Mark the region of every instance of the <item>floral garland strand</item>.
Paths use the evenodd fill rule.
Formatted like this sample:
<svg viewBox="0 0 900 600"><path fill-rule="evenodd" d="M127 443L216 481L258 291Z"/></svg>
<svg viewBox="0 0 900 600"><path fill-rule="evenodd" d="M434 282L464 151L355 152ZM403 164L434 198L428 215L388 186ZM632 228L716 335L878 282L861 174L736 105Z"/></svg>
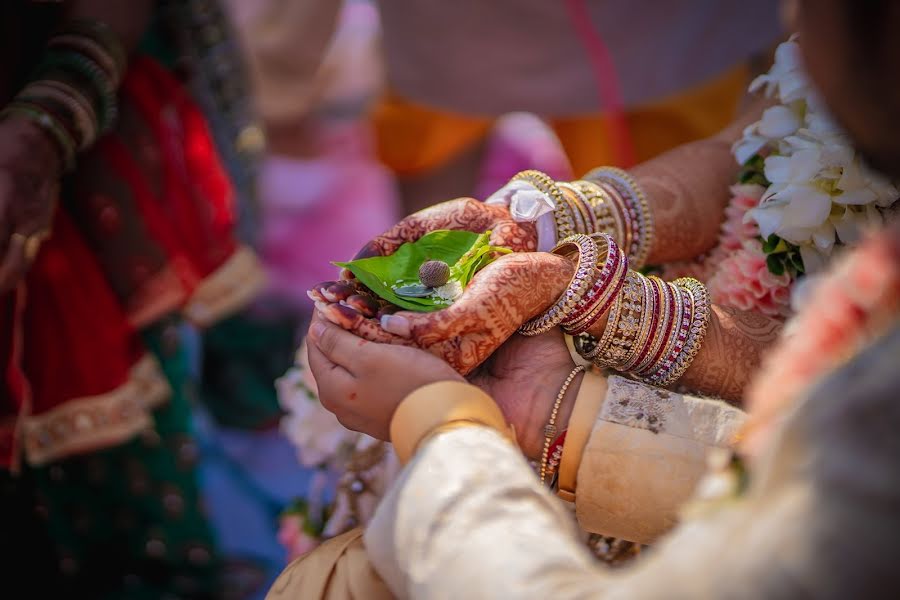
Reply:
<svg viewBox="0 0 900 600"><path fill-rule="evenodd" d="M734 186L717 247L698 265L667 270L672 274L691 269L707 282L713 302L743 310L755 310L774 317L788 317L792 311L792 286L804 275L819 273L837 248L857 245L867 230L876 228L883 223L883 210L894 204L900 194L896 185L868 168L853 148L848 137L832 120L803 70L796 35L778 47L772 69L751 82L750 92L761 92L777 103L765 110L760 120L746 128L732 150L741 168L738 184Z"/></svg>
<svg viewBox="0 0 900 600"><path fill-rule="evenodd" d="M874 235L853 252L846 255L827 275L817 278L803 312L790 322L783 338L763 363L762 369L748 390L747 405L753 417L747 424L741 442L743 449L754 455L762 447L765 433L773 423L787 414L787 408L821 377L861 351L865 346L896 324L900 308L900 226L895 224Z"/></svg>

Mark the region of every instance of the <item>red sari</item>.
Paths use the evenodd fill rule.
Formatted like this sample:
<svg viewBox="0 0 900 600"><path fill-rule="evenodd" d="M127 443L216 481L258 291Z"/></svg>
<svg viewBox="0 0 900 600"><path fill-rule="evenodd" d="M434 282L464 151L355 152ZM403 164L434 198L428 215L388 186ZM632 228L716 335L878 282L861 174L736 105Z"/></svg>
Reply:
<svg viewBox="0 0 900 600"><path fill-rule="evenodd" d="M15 468L21 457L33 465L42 465L71 455L119 444L151 426L150 411L167 397L168 388L155 360L146 353L137 336L137 331L180 309L195 325L206 326L244 305L259 291L263 278L253 253L234 241L233 191L215 150L203 116L176 79L148 57L133 60L121 89L121 119L115 130L101 139L92 151L80 159L74 178L65 187L51 238L45 242L29 274L16 293L0 299L0 360L5 368L5 384L0 391L0 459L6 468Z"/></svg>

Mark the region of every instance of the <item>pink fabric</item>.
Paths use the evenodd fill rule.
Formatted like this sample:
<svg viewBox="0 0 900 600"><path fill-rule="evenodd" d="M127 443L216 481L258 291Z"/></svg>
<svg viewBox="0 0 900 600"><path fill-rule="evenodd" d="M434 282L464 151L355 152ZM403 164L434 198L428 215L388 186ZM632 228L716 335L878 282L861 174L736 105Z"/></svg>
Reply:
<svg viewBox="0 0 900 600"><path fill-rule="evenodd" d="M260 192L263 216L260 249L270 275L270 294L299 308L312 306L305 292L315 283L336 278L339 270L330 261L349 259L370 239L384 232L400 218L392 176L373 158L370 131L361 123L330 125L321 156L308 161L271 155L264 163L260 179Z"/></svg>
<svg viewBox="0 0 900 600"><path fill-rule="evenodd" d="M552 130L536 116L524 113L513 113L502 118L498 121L492 133L482 167L482 172L476 188L476 198L485 199L507 183L510 178L518 172L527 169L541 170L557 180L567 180L572 178L571 170L564 152Z"/></svg>

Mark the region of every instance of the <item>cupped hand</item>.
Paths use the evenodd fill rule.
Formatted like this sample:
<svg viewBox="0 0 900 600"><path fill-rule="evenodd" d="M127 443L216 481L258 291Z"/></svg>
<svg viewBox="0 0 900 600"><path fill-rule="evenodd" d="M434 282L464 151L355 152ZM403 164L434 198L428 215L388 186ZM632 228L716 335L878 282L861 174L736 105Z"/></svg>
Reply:
<svg viewBox="0 0 900 600"><path fill-rule="evenodd" d="M317 311L326 319L370 341L420 347L443 359L461 374L468 374L496 351L520 326L552 305L566 289L574 271L574 264L564 257L547 253L521 253L505 255L487 266L474 277L460 298L447 308L427 313L405 311L395 312L396 308L376 299L358 281L325 282L310 290L310 297L316 301Z"/></svg>
<svg viewBox="0 0 900 600"><path fill-rule="evenodd" d="M488 205L471 198L461 198L434 205L406 217L385 233L366 244L354 258L391 255L404 243L416 241L427 233L437 230L461 230L479 233L492 230L491 243L497 246L504 246L516 252L534 252L537 247L537 233L533 224L513 221L506 206Z"/></svg>
<svg viewBox="0 0 900 600"><path fill-rule="evenodd" d="M52 224L53 212L59 183L60 167L58 153L52 142L38 126L25 119L11 116L0 121L0 257L0 293L7 291L16 285L30 266L41 240L48 235Z"/></svg>
<svg viewBox="0 0 900 600"><path fill-rule="evenodd" d="M525 456L532 459L540 459L544 437L543 429L549 417L558 392L574 366L572 359L560 330L556 329L535 337L515 335L508 340L480 367L467 378L492 397L501 409L508 422L515 428L517 440ZM565 402L561 405L557 420L560 430L564 429L583 376L579 373L570 385Z"/></svg>
<svg viewBox="0 0 900 600"><path fill-rule="evenodd" d="M391 419L399 403L410 393L422 386L439 381L452 380L463 381L462 377L443 361L425 351L410 347L374 343L360 338L326 321L318 316L314 316L307 339L309 365L317 383L319 399L323 406L334 414L343 426L382 440L388 440Z"/></svg>

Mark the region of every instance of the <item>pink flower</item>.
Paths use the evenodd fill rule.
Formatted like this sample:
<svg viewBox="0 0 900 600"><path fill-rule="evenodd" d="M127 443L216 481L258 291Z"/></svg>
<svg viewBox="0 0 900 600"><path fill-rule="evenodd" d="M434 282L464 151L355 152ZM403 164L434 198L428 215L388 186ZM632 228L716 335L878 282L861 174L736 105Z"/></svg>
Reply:
<svg viewBox="0 0 900 600"><path fill-rule="evenodd" d="M894 228L882 232L845 257L809 291L810 297L789 328L796 334L785 336L766 359L761 372L748 391L747 402L752 417L743 442L744 450L754 453L762 447L769 427L800 394L824 374L858 351L872 338L895 321L900 305L900 245L896 238L898 230Z"/></svg>
<svg viewBox="0 0 900 600"><path fill-rule="evenodd" d="M730 253L718 263L718 268L707 283L713 302L724 306L728 306L744 311L755 310L772 317L786 317L790 311L790 287L793 279L788 274L776 275L769 272L766 263L766 256L758 240L752 239Z"/></svg>
<svg viewBox="0 0 900 600"><path fill-rule="evenodd" d="M745 222L745 216L748 211L757 207L765 190L762 186L754 184L732 186L731 191L733 195L731 200L725 211L725 220L721 228L719 247L727 251L734 251L740 249L746 241L756 239L759 235L759 228L754 221Z"/></svg>
<svg viewBox="0 0 900 600"><path fill-rule="evenodd" d="M280 520L280 527L277 536L278 542L288 550L288 562L292 561L315 549L319 544L319 540L314 536L308 533L305 528L305 519L303 515L299 513L290 513L282 516Z"/></svg>

